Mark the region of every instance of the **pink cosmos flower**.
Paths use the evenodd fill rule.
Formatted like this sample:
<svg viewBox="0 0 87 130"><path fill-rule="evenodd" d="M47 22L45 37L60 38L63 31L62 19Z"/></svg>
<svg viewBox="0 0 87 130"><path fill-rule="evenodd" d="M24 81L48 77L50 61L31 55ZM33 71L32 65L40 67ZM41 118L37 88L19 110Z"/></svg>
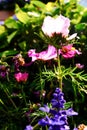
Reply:
<svg viewBox="0 0 87 130"><path fill-rule="evenodd" d="M34 62L36 60L42 60L46 61L57 57L57 51L55 47L51 45L49 45L47 50L43 51L39 53L34 52L37 50L33 49L29 50L28 52L28 56L31 57L32 57L32 61Z"/></svg>
<svg viewBox="0 0 87 130"><path fill-rule="evenodd" d="M61 53L63 57L67 59L69 58L73 58L77 53L78 55L82 53L80 52L76 49L74 48L72 44L68 44L70 45L64 46L60 49L60 55Z"/></svg>
<svg viewBox="0 0 87 130"><path fill-rule="evenodd" d="M79 69L83 69L84 67L84 65L79 64L81 63L76 63L76 67Z"/></svg>
<svg viewBox="0 0 87 130"><path fill-rule="evenodd" d="M57 34L62 34L63 38L64 37L68 36L69 31L68 27L69 29L70 24L70 20L67 18L61 15L56 18L52 18L51 16L47 16L44 20L42 27L42 32L43 30L44 34L48 35L50 37L54 37L52 36L56 33Z"/></svg>
<svg viewBox="0 0 87 130"><path fill-rule="evenodd" d="M73 34L67 38L65 39L70 40L71 40L77 37L77 33L75 33Z"/></svg>
<svg viewBox="0 0 87 130"><path fill-rule="evenodd" d="M14 74L14 76L18 83L19 82L26 82L28 78L29 74L25 72L23 73L19 72L19 73Z"/></svg>

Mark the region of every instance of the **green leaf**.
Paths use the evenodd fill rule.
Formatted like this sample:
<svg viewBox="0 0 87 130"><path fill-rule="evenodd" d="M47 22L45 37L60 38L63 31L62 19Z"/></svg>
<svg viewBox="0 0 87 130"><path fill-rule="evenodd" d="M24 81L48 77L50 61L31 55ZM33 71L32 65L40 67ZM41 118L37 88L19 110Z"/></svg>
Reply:
<svg viewBox="0 0 87 130"><path fill-rule="evenodd" d="M0 57L4 57L8 56L12 55L10 56L14 55L18 53L18 51L14 50L8 50L4 51L0 53Z"/></svg>
<svg viewBox="0 0 87 130"><path fill-rule="evenodd" d="M26 41L24 41L18 44L21 49L24 50L26 49Z"/></svg>
<svg viewBox="0 0 87 130"><path fill-rule="evenodd" d="M87 24L85 23L80 23L76 25L75 28L80 31L80 30L84 30L87 26Z"/></svg>
<svg viewBox="0 0 87 130"><path fill-rule="evenodd" d="M15 14L19 21L25 24L27 24L28 23L30 19L27 13L21 10L18 5L16 5L16 9Z"/></svg>
<svg viewBox="0 0 87 130"><path fill-rule="evenodd" d="M7 35L7 40L9 44L11 41L17 33L17 31L12 32L8 37Z"/></svg>
<svg viewBox="0 0 87 130"><path fill-rule="evenodd" d="M0 103L3 104L5 103L0 99Z"/></svg>
<svg viewBox="0 0 87 130"><path fill-rule="evenodd" d="M86 24L87 20L87 8L85 8L83 12L82 18L81 22L85 22Z"/></svg>
<svg viewBox="0 0 87 130"><path fill-rule="evenodd" d="M35 0L36 1L31 1L31 5L32 4L43 9L45 8L45 4L43 2Z"/></svg>
<svg viewBox="0 0 87 130"><path fill-rule="evenodd" d="M64 105L66 110L67 109L70 108L73 104L71 100L70 102L66 102Z"/></svg>
<svg viewBox="0 0 87 130"><path fill-rule="evenodd" d="M18 25L17 21L10 17L10 19L9 17L6 21L5 19L5 26L8 28L18 29L19 27L19 23Z"/></svg>
<svg viewBox="0 0 87 130"><path fill-rule="evenodd" d="M0 35L4 33L5 31L5 27L4 26L0 26Z"/></svg>

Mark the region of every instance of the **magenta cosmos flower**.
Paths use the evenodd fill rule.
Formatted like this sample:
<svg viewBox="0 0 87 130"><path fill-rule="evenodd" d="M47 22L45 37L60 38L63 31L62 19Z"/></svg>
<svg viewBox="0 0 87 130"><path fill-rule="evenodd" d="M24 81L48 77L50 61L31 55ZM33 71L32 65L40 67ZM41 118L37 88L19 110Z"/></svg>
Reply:
<svg viewBox="0 0 87 130"><path fill-rule="evenodd" d="M25 72L24 73L18 72L20 73L16 73L14 76L18 83L19 82L26 82L28 78L29 74Z"/></svg>
<svg viewBox="0 0 87 130"><path fill-rule="evenodd" d="M76 67L79 69L83 69L84 67L84 65L79 64L81 63L76 63Z"/></svg>
<svg viewBox="0 0 87 130"><path fill-rule="evenodd" d="M77 53L78 55L82 53L80 52L76 49L74 48L72 44L68 44L70 45L63 46L60 50L60 55L61 53L63 57L67 59L69 58L73 58Z"/></svg>
<svg viewBox="0 0 87 130"><path fill-rule="evenodd" d="M55 47L51 45L49 45L47 50L43 51L39 53L34 52L37 50L33 49L29 50L28 52L28 56L31 57L32 57L32 61L34 62L36 60L42 60L46 61L57 57L57 51Z"/></svg>
<svg viewBox="0 0 87 130"><path fill-rule="evenodd" d="M44 20L42 27L42 32L43 30L44 34L48 35L49 37L53 37L55 33L58 34L62 34L63 38L64 37L68 36L69 31L68 27L69 29L70 24L70 20L67 18L61 15L56 18L52 18L51 16L47 16Z"/></svg>

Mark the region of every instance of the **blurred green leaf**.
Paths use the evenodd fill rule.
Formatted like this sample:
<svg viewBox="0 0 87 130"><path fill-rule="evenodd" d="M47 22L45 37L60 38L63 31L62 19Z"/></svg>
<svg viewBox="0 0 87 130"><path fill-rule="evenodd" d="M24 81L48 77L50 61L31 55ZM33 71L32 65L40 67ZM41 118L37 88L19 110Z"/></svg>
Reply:
<svg viewBox="0 0 87 130"><path fill-rule="evenodd" d="M44 9L45 8L45 4L44 3L40 1L34 0L35 1L31 1L31 5L32 4L40 8Z"/></svg>
<svg viewBox="0 0 87 130"><path fill-rule="evenodd" d="M72 101L71 101L70 102L66 102L64 105L66 110L67 109L69 108L72 107L73 103Z"/></svg>
<svg viewBox="0 0 87 130"><path fill-rule="evenodd" d="M24 50L26 49L26 41L24 41L18 44L21 49Z"/></svg>
<svg viewBox="0 0 87 130"><path fill-rule="evenodd" d="M0 103L3 104L5 103L0 99Z"/></svg>
<svg viewBox="0 0 87 130"><path fill-rule="evenodd" d="M0 35L4 33L6 31L4 26L0 26Z"/></svg>
<svg viewBox="0 0 87 130"><path fill-rule="evenodd" d="M85 22L86 24L87 20L87 8L85 9L84 9L81 22Z"/></svg>
<svg viewBox="0 0 87 130"><path fill-rule="evenodd" d="M8 50L4 51L0 53L0 57L3 57L10 56L14 55L18 53L18 51L14 50Z"/></svg>
<svg viewBox="0 0 87 130"><path fill-rule="evenodd" d="M28 14L20 9L18 5L16 5L16 7L15 14L19 21L25 24L27 24L29 21L30 20Z"/></svg>
<svg viewBox="0 0 87 130"><path fill-rule="evenodd" d="M19 27L18 23L17 22L17 21L12 18L7 18L9 19L5 20L5 26L8 28L18 29Z"/></svg>
<svg viewBox="0 0 87 130"><path fill-rule="evenodd" d="M85 23L80 23L76 25L75 26L76 30L80 31L85 29L87 26L87 24Z"/></svg>
<svg viewBox="0 0 87 130"><path fill-rule="evenodd" d="M17 33L17 31L12 32L9 36L8 34L7 39L8 43L12 42L11 41Z"/></svg>

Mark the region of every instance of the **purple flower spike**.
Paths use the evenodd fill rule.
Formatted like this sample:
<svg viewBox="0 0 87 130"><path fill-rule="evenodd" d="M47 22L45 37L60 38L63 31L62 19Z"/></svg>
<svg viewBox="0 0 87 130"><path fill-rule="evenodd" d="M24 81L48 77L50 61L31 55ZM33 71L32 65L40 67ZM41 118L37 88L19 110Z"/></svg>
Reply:
<svg viewBox="0 0 87 130"><path fill-rule="evenodd" d="M53 107L55 107L59 109L62 108L64 108L64 105L65 101L63 95L64 97L64 95L59 88L56 88L55 93L53 95L54 98L51 100L52 106Z"/></svg>
<svg viewBox="0 0 87 130"><path fill-rule="evenodd" d="M46 104L45 106L40 108L40 110L44 111L45 112L50 113L49 115L51 116L46 116L46 117L41 119L38 123L38 124L42 126L46 126L46 125L48 126L48 130L70 130L70 127L68 125L68 116L78 115L78 113L72 110L74 109L70 108L67 110L64 109L64 105L65 101L64 99L64 95L61 90L62 89L57 88L56 89L53 95L53 99L51 101L52 106L50 109Z"/></svg>

